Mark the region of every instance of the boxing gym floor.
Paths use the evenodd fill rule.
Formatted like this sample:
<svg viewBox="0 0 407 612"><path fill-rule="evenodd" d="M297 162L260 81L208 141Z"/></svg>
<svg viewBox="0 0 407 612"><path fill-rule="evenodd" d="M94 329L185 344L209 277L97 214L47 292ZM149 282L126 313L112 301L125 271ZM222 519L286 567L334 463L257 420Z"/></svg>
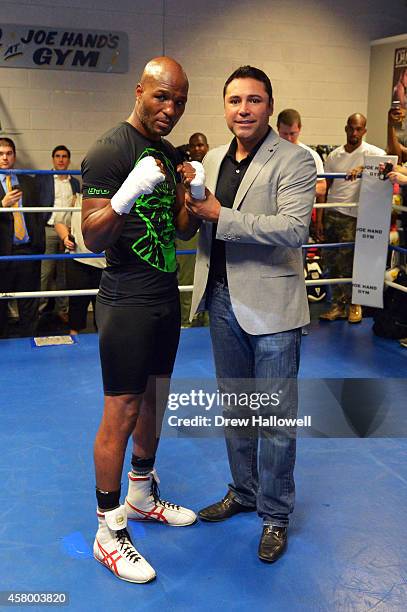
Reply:
<svg viewBox="0 0 407 612"><path fill-rule="evenodd" d="M262 522L254 513L239 515L221 524L198 523L186 528L131 522L129 527L137 548L155 567L158 579L146 585L123 583L91 557L96 525L92 447L102 408L101 382L95 334L80 335L77 343L67 346L33 347L31 339L1 340L1 414L0 441L1 503L0 590L20 592L66 592L69 597L69 610L117 610L210 611L214 610L299 611L404 611L407 606L407 477L406 396L399 384L405 383L407 352L394 341L379 339L371 332L371 318L356 326L343 321L323 324L313 320L309 336L303 337L300 381L315 381L301 393L299 410L305 413L312 405L318 418L325 403L325 392L335 395L339 379L358 380L362 389L360 404L378 402L373 416L361 421L339 411L334 421L316 422L313 433L299 436L296 470L297 501L290 528L288 550L275 565L262 564L256 557ZM197 510L225 495L229 474L223 437L162 436L157 463L162 497ZM208 328L183 329L174 378L214 378Z"/></svg>

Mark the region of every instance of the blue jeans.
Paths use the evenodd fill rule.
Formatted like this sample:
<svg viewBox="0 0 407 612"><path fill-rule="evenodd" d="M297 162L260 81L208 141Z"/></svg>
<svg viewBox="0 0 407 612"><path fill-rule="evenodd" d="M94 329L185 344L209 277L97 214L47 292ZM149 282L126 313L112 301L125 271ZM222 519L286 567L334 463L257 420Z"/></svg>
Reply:
<svg viewBox="0 0 407 612"><path fill-rule="evenodd" d="M274 414L279 418L296 418L298 405L297 382L301 336L301 328L278 333L254 336L245 332L238 323L232 309L228 287L215 280L210 289L207 302L210 319L210 329L219 389L223 393L241 393L243 389L253 392L279 393L279 406L268 409L267 414ZM295 429L272 429L260 426L256 429L237 432L236 428L225 426L225 436L229 462L233 481L228 487L242 505L256 507L264 523L282 527L287 526L294 506L295 488L293 475L296 452L296 442ZM224 408L224 416L229 417L243 413L240 406L230 404ZM247 414L254 411L245 409Z"/></svg>

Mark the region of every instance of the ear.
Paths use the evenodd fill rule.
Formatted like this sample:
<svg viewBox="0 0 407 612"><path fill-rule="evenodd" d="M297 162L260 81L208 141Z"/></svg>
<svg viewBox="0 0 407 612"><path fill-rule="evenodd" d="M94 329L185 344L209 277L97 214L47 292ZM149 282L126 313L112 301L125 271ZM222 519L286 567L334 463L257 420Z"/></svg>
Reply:
<svg viewBox="0 0 407 612"><path fill-rule="evenodd" d="M141 96L143 92L143 88L140 82L136 86L135 91L135 95L137 100L140 96Z"/></svg>
<svg viewBox="0 0 407 612"><path fill-rule="evenodd" d="M270 99L269 108L269 116L272 116L274 111L274 99L272 98Z"/></svg>

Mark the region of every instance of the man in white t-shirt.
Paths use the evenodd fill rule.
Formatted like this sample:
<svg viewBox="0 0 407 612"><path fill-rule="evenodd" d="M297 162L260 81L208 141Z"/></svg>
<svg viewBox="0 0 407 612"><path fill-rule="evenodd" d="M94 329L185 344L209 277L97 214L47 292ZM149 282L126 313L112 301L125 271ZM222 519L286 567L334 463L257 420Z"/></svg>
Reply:
<svg viewBox="0 0 407 612"><path fill-rule="evenodd" d="M317 152L310 147L302 143L299 139L302 126L301 117L298 111L294 109L285 109L279 113L277 120L277 128L280 137L292 143L300 146L310 152L314 159L318 175L324 173L324 166L321 158ZM325 196L327 184L324 178L318 178L316 186L316 202L325 201Z"/></svg>
<svg viewBox="0 0 407 612"><path fill-rule="evenodd" d="M312 156L315 162L317 173L319 175L324 173L324 167L323 162L319 154L310 147L299 141L302 125L301 117L298 111L294 109L285 109L279 113L277 120L277 128L280 137L307 150ZM325 197L327 186L325 178L317 178L315 194L315 202L325 202ZM314 208L311 219L310 236L319 242L322 241L323 236L319 234L319 229L316 223L318 210ZM307 290L310 301L324 299L326 293L320 287L315 286ZM312 260L312 266L314 266L314 275L315 273L315 265L321 275L321 270L319 266L319 257ZM308 273L306 254L304 250L304 263L305 273ZM309 326L304 326L302 331L303 335L308 335L309 331Z"/></svg>
<svg viewBox="0 0 407 612"><path fill-rule="evenodd" d="M345 128L347 142L330 153L325 162L325 173L348 173L353 169L364 166L365 155L385 155L385 151L364 141L363 137L366 133L366 117L359 113L355 113L348 118ZM325 241L329 243L354 242L356 229L357 215L357 208L339 207L321 210L322 215L318 215L318 223L323 229ZM362 319L362 310L360 305L351 304L352 284L333 285L333 302L331 308L319 317L323 320L329 321L348 318L349 323L359 323ZM331 278L343 278L352 277L353 263L353 248L333 248L324 250L324 260ZM358 203L361 183L360 179L353 180L335 179L327 179L327 203Z"/></svg>

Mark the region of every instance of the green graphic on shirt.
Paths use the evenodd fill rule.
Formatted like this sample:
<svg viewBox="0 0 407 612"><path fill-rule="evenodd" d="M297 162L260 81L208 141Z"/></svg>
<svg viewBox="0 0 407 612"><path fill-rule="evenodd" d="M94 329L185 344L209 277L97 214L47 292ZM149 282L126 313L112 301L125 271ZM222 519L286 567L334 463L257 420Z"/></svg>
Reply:
<svg viewBox="0 0 407 612"><path fill-rule="evenodd" d="M170 160L160 151L153 148L146 148L137 160L136 165L143 158L150 155L161 160L164 165L166 174L170 175L170 182L167 177L164 182L158 184L152 194L140 196L136 201L131 211L131 215L136 215L143 224L145 228L142 235L132 244L132 249L136 255L150 265L164 272L175 272L177 267L175 248L174 206L175 200L175 174Z"/></svg>

